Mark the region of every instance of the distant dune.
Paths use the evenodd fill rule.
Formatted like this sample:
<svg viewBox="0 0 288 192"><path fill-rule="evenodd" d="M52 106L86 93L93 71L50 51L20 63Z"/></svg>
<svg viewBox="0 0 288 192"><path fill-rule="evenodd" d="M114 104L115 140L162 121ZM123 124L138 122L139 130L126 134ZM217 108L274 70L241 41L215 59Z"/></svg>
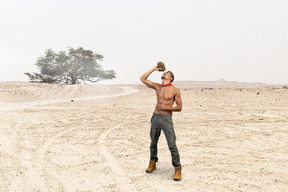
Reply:
<svg viewBox="0 0 288 192"><path fill-rule="evenodd" d="M0 85L0 102L22 102L40 100L49 100L53 99L57 100L62 99L70 99L84 97L90 97L102 95L110 95L115 93L119 93L123 90L117 86L109 85L90 84L88 85L81 84L73 85L54 84L40 83L18 82L2 82Z"/></svg>
<svg viewBox="0 0 288 192"><path fill-rule="evenodd" d="M18 82L0 82L0 102L22 102L40 100L50 100L69 99L85 97L90 97L102 95L109 95L119 93L123 90L117 85L91 84L82 84L72 85L54 84L40 83ZM219 89L223 88L227 89L244 88L252 88L275 87L284 87L288 85L273 85L261 83L250 83L230 81L220 80L218 81L177 81L173 83L177 88L185 90L196 89ZM145 86L141 84L137 84L132 86L142 89Z"/></svg>
<svg viewBox="0 0 288 192"><path fill-rule="evenodd" d="M217 81L178 81L180 82L175 81L174 85L181 89L197 89L201 88L202 89L208 89L231 88L253 88L272 87L281 87L286 86L288 85L276 84L267 84L258 82L256 83L240 82L232 81L221 80Z"/></svg>

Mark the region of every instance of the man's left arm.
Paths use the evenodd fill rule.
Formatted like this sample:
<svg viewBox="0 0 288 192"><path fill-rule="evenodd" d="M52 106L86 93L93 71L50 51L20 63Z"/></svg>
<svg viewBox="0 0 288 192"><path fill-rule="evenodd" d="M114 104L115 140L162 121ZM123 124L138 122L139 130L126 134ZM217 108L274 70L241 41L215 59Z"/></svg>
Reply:
<svg viewBox="0 0 288 192"><path fill-rule="evenodd" d="M176 87L175 100L176 106L171 108L174 110L172 111L176 111L181 112L182 110L182 100L180 90L177 88Z"/></svg>

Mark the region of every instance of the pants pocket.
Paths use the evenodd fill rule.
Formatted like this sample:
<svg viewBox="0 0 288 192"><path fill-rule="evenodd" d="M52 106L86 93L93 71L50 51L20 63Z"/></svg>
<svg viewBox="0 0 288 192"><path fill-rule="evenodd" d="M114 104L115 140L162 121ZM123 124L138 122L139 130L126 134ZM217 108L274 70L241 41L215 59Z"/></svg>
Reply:
<svg viewBox="0 0 288 192"><path fill-rule="evenodd" d="M152 123L153 118L155 114L153 112L152 118L151 116L150 122Z"/></svg>
<svg viewBox="0 0 288 192"><path fill-rule="evenodd" d="M167 122L172 125L173 125L173 122L171 117L166 117L165 120Z"/></svg>

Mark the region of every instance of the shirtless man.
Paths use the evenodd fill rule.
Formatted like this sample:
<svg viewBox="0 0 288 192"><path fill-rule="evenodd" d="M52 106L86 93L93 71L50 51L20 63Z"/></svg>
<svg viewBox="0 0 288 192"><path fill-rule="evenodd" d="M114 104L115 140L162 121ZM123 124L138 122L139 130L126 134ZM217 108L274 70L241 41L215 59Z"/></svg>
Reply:
<svg viewBox="0 0 288 192"><path fill-rule="evenodd" d="M157 98L157 102L154 113L151 119L151 126L150 135L151 139L150 152L150 159L149 166L146 170L147 173L152 173L156 168L156 162L158 162L157 151L157 145L160 135L162 129L164 132L171 155L172 159L172 164L175 169L174 181L181 181L181 169L180 158L176 144L176 138L173 126L172 117L172 111L182 111L182 101L179 89L178 89L171 84L174 79L173 73L169 71L164 73L161 78L162 82L161 84L155 83L147 79L151 73L155 71L161 69L156 66L151 69L141 76L140 80L148 87L156 90ZM172 106L175 101L176 106Z"/></svg>

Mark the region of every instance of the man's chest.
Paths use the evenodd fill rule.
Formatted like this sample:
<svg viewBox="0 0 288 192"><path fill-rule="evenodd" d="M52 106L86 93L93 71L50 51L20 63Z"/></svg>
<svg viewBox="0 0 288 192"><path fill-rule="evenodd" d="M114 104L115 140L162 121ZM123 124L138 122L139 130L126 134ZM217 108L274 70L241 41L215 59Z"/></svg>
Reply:
<svg viewBox="0 0 288 192"><path fill-rule="evenodd" d="M174 100L174 94L173 89L166 87L162 87L164 88L160 88L156 91L157 95L157 98L162 100L171 101L169 100Z"/></svg>

